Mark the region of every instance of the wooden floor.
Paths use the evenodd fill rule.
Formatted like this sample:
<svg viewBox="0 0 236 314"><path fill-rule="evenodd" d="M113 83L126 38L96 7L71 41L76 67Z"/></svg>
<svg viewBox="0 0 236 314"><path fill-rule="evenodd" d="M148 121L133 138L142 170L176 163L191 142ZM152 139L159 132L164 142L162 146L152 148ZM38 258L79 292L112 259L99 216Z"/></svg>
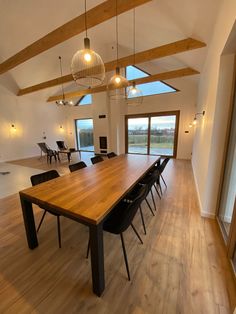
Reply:
<svg viewBox="0 0 236 314"><path fill-rule="evenodd" d="M139 244L131 229L124 234L132 278L131 282L127 281L120 240L118 236L108 234L104 234L106 282L106 290L101 298L96 297L91 291L91 284L90 261L85 259L88 231L86 227L62 217L62 249L58 248L55 216L47 215L39 233L39 247L31 252L27 247L18 194L0 200L0 313L105 313L114 314L195 313L217 313L221 314L232 313L236 304L236 292L230 268L225 255L224 246L215 220L200 218L190 161L170 161L163 176L167 179L168 188L164 193L162 201L158 201L158 210L154 218L148 209L143 205L148 233L145 237L142 233L140 217L136 216L134 222L144 241L144 245ZM41 216L41 210L35 207L37 222Z"/></svg>

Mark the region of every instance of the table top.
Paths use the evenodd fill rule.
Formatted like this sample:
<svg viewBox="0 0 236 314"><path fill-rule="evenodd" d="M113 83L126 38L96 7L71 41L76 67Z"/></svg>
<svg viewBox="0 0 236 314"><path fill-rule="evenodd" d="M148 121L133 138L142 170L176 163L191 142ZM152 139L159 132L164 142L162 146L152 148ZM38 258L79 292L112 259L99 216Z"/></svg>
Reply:
<svg viewBox="0 0 236 314"><path fill-rule="evenodd" d="M44 205L60 213L75 219L78 219L91 224L98 224L137 182L160 158L159 156L137 155L127 155L118 156L90 166L52 180L40 184L21 191L20 195L30 201L43 207Z"/></svg>

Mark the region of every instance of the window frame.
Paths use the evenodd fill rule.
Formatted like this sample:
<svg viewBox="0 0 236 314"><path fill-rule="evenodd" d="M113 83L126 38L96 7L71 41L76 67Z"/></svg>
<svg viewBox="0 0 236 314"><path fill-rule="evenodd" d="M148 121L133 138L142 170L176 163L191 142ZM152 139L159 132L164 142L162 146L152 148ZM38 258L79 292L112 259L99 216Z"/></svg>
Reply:
<svg viewBox="0 0 236 314"><path fill-rule="evenodd" d="M164 157L176 158L177 154L178 146L179 124L180 114L180 110L175 110L177 111L169 111L157 112L147 113L137 114L125 115L125 153L128 154L134 154L149 155L158 156L155 154L150 154L150 145L151 125L151 118L153 117L164 116L168 116L175 115L176 117L175 131L174 136L174 140L173 155L158 155ZM141 118L143 117L148 118L148 141L147 154L139 153L132 153L128 152L128 119L133 118Z"/></svg>
<svg viewBox="0 0 236 314"><path fill-rule="evenodd" d="M78 150L82 152L95 152L95 146L94 144L94 149L93 151L83 150L80 149L78 143L79 143L77 128L77 123L75 123L79 120L92 120L93 122L93 141L94 139L94 119L91 117L88 117L84 118L80 118L74 119L75 132L76 138L76 144L77 150Z"/></svg>

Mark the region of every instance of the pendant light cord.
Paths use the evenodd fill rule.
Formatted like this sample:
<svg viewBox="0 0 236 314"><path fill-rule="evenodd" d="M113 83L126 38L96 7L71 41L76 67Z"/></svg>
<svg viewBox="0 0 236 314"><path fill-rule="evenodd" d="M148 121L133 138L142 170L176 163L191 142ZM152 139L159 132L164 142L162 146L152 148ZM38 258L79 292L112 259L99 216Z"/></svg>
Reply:
<svg viewBox="0 0 236 314"><path fill-rule="evenodd" d="M135 66L135 47L136 49L135 44L135 7L133 10L133 52L134 64Z"/></svg>
<svg viewBox="0 0 236 314"><path fill-rule="evenodd" d="M61 80L63 75L62 71L62 67L61 56L59 56L60 68L61 78ZM63 84L62 82L61 86L63 98L63 100L65 100L64 89Z"/></svg>
<svg viewBox="0 0 236 314"><path fill-rule="evenodd" d="M85 25L86 39L87 37L87 11L86 0L85 1Z"/></svg>
<svg viewBox="0 0 236 314"><path fill-rule="evenodd" d="M119 57L118 48L119 50L118 45L118 11L117 4L117 0L116 1L116 45L117 59L117 67L118 65L118 55Z"/></svg>

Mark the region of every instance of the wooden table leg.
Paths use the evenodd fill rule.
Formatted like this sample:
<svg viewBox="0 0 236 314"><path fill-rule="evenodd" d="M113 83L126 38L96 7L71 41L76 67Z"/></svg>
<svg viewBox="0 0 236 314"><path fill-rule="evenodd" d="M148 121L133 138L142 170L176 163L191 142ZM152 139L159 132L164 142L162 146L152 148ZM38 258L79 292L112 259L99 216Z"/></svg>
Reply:
<svg viewBox="0 0 236 314"><path fill-rule="evenodd" d="M28 244L29 248L32 249L36 248L38 245L37 235L35 225L34 216L32 207L32 203L28 201L20 195L21 204L22 208L23 215L25 228Z"/></svg>
<svg viewBox="0 0 236 314"><path fill-rule="evenodd" d="M90 228L90 237L91 259L92 275L93 287L93 291L96 295L100 297L105 288L104 267L104 259L103 238L103 228L102 224L98 224L100 225L91 225Z"/></svg>

